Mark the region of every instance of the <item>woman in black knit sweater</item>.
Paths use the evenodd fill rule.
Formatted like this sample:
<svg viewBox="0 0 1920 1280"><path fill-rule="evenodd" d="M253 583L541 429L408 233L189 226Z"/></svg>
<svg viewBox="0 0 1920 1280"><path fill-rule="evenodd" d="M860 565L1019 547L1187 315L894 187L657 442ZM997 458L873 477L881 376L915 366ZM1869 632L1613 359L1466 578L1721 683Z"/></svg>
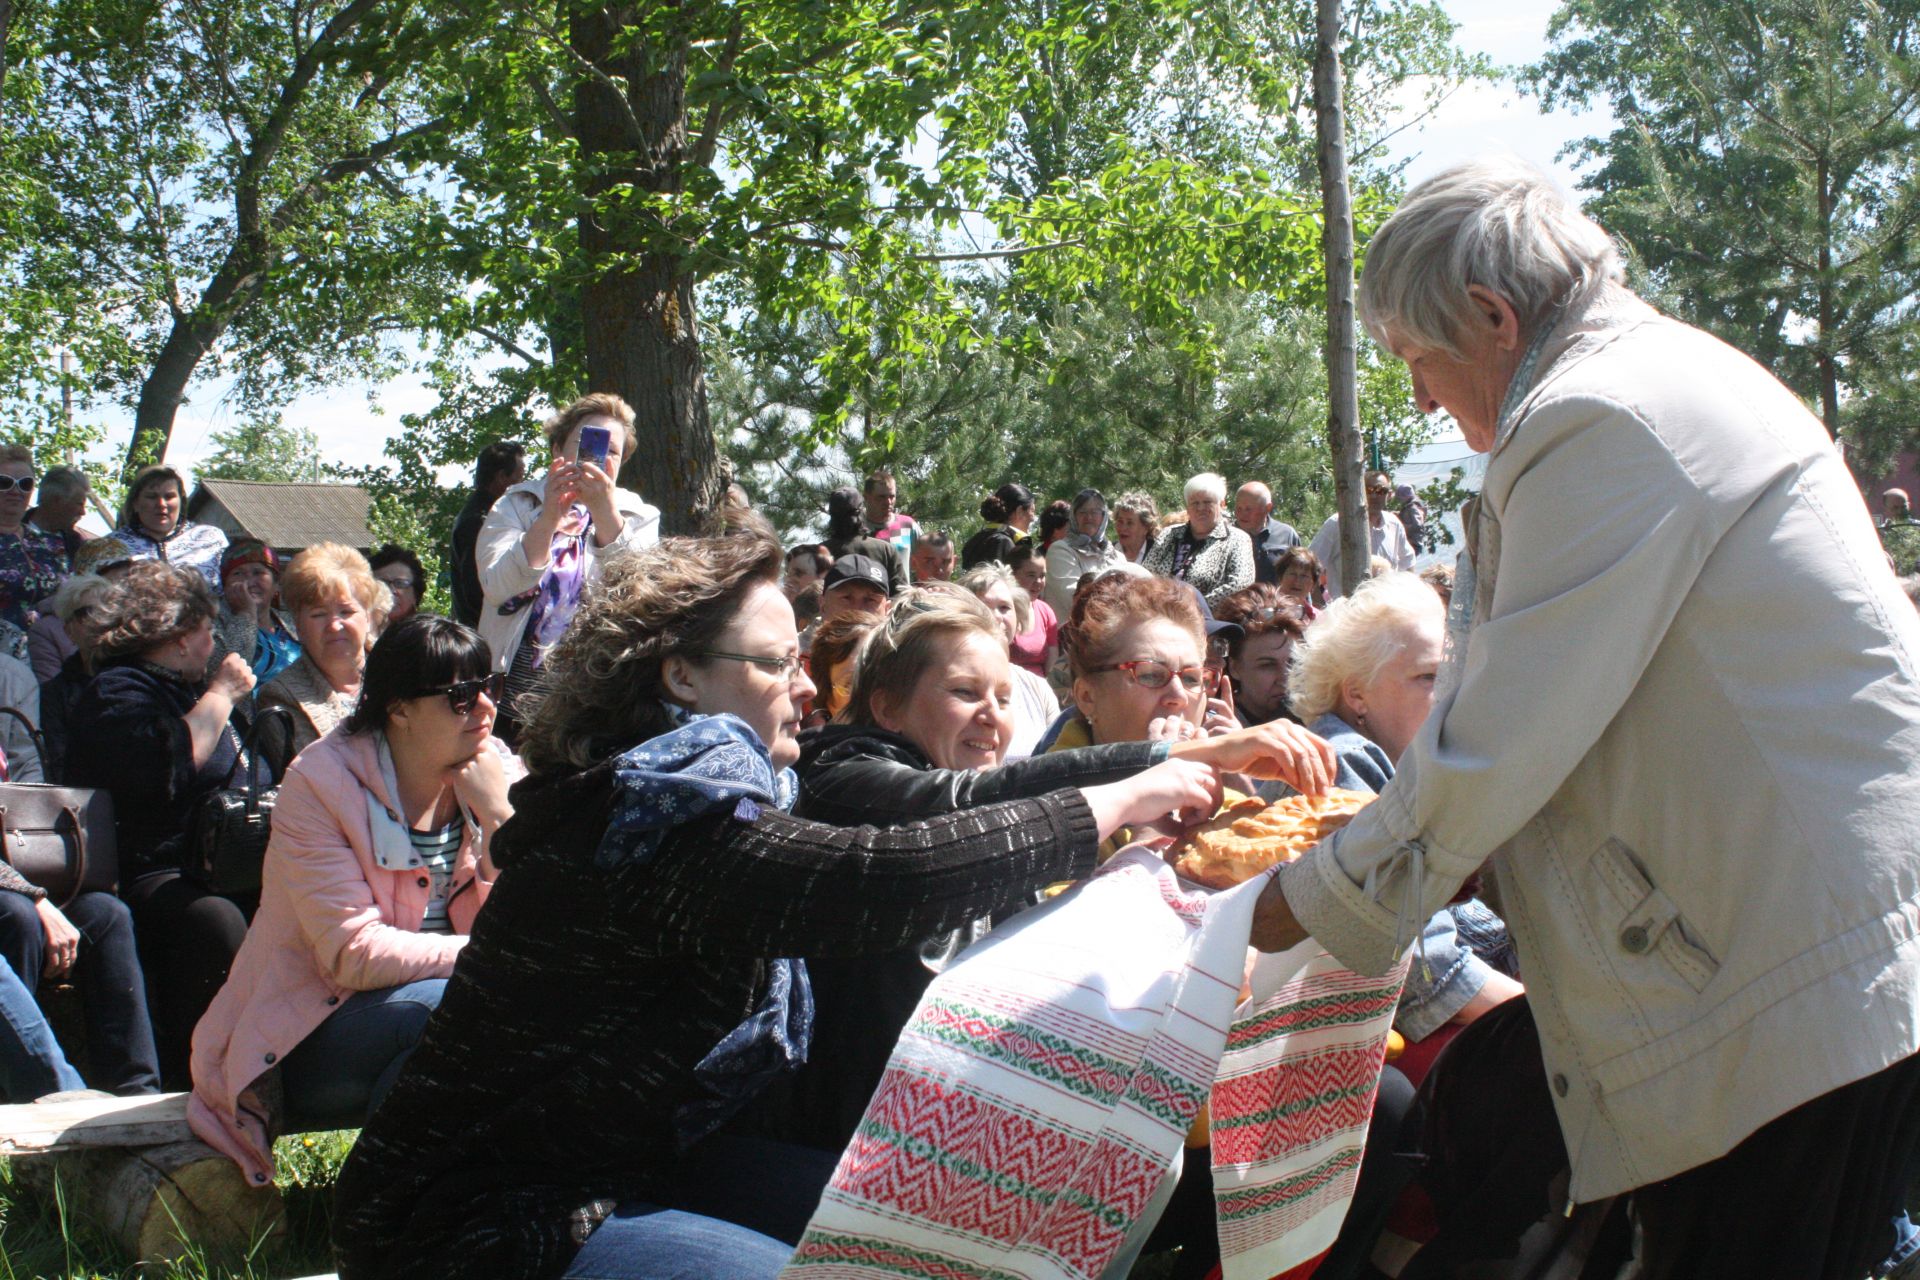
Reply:
<svg viewBox="0 0 1920 1280"><path fill-rule="evenodd" d="M865 645L842 720L803 737L796 815L839 825L899 826L982 806L1128 778L1168 758L1191 760L1229 771L1297 778L1302 790L1318 793L1332 782L1332 749L1309 732L1287 722L1179 742L1131 741L1060 751L1003 764L1012 732L1010 666L1002 629L988 608L963 587L935 582L902 595ZM776 1082L756 1103L749 1121L754 1131L837 1154L850 1141L896 1042L932 977L979 929L965 929L882 955L808 957L817 1015L812 1053L806 1065Z"/></svg>
<svg viewBox="0 0 1920 1280"><path fill-rule="evenodd" d="M1024 900L1040 885L1090 872L1100 837L1118 826L1216 805L1219 782L1205 765L1173 760L1118 783L1061 790L894 829L828 827L788 816L800 702L813 691L799 663L791 610L778 585L782 548L756 536L674 541L615 561L547 662L546 688L521 741L530 776L512 790L516 817L494 837L499 876L422 1042L343 1169L336 1192L336 1243L342 1280L394 1277L774 1277L832 1166L760 1140L714 1136L770 1079L805 1058L813 1009L803 964L782 957L886 952Z"/></svg>

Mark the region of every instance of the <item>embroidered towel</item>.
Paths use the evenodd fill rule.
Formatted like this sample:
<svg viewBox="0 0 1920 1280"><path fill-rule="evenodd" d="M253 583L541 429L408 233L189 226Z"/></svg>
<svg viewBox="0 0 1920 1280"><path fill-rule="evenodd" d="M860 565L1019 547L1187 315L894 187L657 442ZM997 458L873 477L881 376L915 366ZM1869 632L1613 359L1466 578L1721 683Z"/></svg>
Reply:
<svg viewBox="0 0 1920 1280"><path fill-rule="evenodd" d="M1251 998L1237 1009L1211 1093L1211 1134L1216 1208L1224 1280L1264 1280L1308 1275L1340 1231L1355 1186L1393 1014L1406 973L1405 959L1385 976L1370 979L1343 967L1311 940L1285 953L1258 956L1250 976Z"/></svg>
<svg viewBox="0 0 1920 1280"><path fill-rule="evenodd" d="M1202 1099L1212 1090L1216 1151L1228 1131L1219 1205L1227 1277L1268 1276L1323 1253L1350 1197L1399 977L1367 981L1339 969L1310 943L1256 965L1254 998L1237 1014L1253 905L1264 879L1219 893L1186 890L1154 851L1135 846L1112 859L1091 882L1003 926L934 982L903 1035L870 1106L785 1274L793 1280L849 1280L909 1276L964 1280L1094 1280L1113 1258L1171 1167Z"/></svg>

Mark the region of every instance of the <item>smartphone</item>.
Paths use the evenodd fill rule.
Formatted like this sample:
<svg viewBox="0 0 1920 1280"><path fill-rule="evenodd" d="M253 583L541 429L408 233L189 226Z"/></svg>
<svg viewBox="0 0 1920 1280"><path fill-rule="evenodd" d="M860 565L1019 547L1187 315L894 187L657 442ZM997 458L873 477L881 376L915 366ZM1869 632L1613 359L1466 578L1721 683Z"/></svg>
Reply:
<svg viewBox="0 0 1920 1280"><path fill-rule="evenodd" d="M610 433L606 427L587 425L579 428L576 461L582 463L591 462L603 471L607 469Z"/></svg>

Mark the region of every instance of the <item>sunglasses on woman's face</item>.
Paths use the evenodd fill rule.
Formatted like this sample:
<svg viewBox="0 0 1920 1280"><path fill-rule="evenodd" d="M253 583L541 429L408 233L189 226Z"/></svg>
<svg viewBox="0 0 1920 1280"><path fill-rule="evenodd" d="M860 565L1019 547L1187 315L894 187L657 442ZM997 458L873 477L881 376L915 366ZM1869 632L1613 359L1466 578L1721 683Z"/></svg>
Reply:
<svg viewBox="0 0 1920 1280"><path fill-rule="evenodd" d="M1158 690L1165 688L1176 675L1187 692L1193 692L1211 684L1214 673L1201 666L1175 668L1156 660L1147 659L1122 662L1094 669L1098 671L1118 671L1123 673L1135 684L1145 689Z"/></svg>
<svg viewBox="0 0 1920 1280"><path fill-rule="evenodd" d="M17 489L24 494L30 494L35 484L35 477L31 475L23 477L16 477L5 475L0 475L0 495Z"/></svg>
<svg viewBox="0 0 1920 1280"><path fill-rule="evenodd" d="M455 715L465 717L473 712L483 692L497 708L504 696L506 681L505 674L494 673L487 676L420 690L413 697L445 695L449 706Z"/></svg>

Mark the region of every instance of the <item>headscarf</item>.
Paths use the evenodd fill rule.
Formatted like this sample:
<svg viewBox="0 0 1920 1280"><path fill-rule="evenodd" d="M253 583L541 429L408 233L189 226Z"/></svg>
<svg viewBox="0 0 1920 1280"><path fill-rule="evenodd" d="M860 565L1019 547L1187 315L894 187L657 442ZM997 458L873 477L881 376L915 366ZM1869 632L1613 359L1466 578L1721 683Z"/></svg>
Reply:
<svg viewBox="0 0 1920 1280"><path fill-rule="evenodd" d="M738 820L754 821L763 806L790 809L798 789L792 769L774 770L768 749L751 727L733 714L699 715L665 703L676 727L631 749L613 760L617 791L607 829L593 857L602 871L650 861L671 829L716 809L729 808ZM683 1152L726 1122L780 1072L794 1069L806 1062L815 1010L805 963L792 957L766 960L766 990L753 1012L720 1040L693 1069L703 1095L682 1105L675 1117L676 1134Z"/></svg>
<svg viewBox="0 0 1920 1280"><path fill-rule="evenodd" d="M1104 496L1097 488L1087 487L1078 492L1072 500L1071 511L1076 518L1081 508L1089 502L1096 502L1103 508L1103 521L1099 534L1091 535L1080 533L1075 526L1067 536L1068 545L1075 550L1104 554L1108 546L1106 535L1111 519Z"/></svg>

